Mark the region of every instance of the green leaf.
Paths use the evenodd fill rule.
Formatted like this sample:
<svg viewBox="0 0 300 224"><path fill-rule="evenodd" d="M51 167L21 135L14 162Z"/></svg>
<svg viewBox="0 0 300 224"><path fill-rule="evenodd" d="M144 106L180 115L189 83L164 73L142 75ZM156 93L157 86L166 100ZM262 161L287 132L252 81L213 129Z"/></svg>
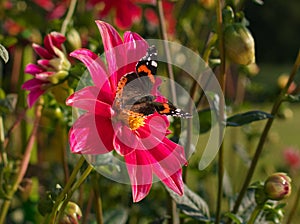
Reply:
<svg viewBox="0 0 300 224"><path fill-rule="evenodd" d="M51 213L52 209L54 205L54 203L51 198L47 195L47 197L43 198L40 199L38 203L38 210L41 215L44 216L47 214Z"/></svg>
<svg viewBox="0 0 300 224"><path fill-rule="evenodd" d="M9 113L14 111L16 107L17 99L18 95L16 94L7 94L5 97L5 93L0 87L0 113L5 114Z"/></svg>
<svg viewBox="0 0 300 224"><path fill-rule="evenodd" d="M284 101L287 101L292 103L299 102L300 102L300 95L290 95L288 93L284 99Z"/></svg>
<svg viewBox="0 0 300 224"><path fill-rule="evenodd" d="M191 190L185 185L184 186L184 195L180 196L175 193L167 187L166 188L170 195L174 200L176 203L178 208L185 214L197 220L206 221L210 219L209 209L207 204L201 197Z"/></svg>
<svg viewBox="0 0 300 224"><path fill-rule="evenodd" d="M1 44L0 45L0 57L5 61L3 62L7 63L9 59L9 55L8 52L5 47Z"/></svg>
<svg viewBox="0 0 300 224"><path fill-rule="evenodd" d="M252 1L259 5L263 5L265 3L261 0L254 0Z"/></svg>
<svg viewBox="0 0 300 224"><path fill-rule="evenodd" d="M128 213L127 209L123 208L118 208L113 210L107 211L104 215L104 223L110 224L114 224L116 223L121 224L125 224L127 221L128 217Z"/></svg>
<svg viewBox="0 0 300 224"><path fill-rule="evenodd" d="M202 134L208 132L211 128L211 110L208 108L209 109L205 109L198 112L198 114L200 125L200 134Z"/></svg>
<svg viewBox="0 0 300 224"><path fill-rule="evenodd" d="M227 119L226 125L229 126L236 127L251 123L252 122L266 119L274 117L270 114L262 111L249 111L249 112L238 114L232 116Z"/></svg>
<svg viewBox="0 0 300 224"><path fill-rule="evenodd" d="M230 218L231 221L233 221L233 223L238 224L242 224L243 221L242 218L235 214L231 213L226 213L225 216L229 218Z"/></svg>

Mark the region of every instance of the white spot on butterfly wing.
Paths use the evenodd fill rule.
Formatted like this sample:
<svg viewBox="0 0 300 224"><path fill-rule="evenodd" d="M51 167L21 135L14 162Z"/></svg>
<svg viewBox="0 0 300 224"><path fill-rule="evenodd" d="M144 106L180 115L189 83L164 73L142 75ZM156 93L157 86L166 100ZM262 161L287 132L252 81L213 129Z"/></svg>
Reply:
<svg viewBox="0 0 300 224"><path fill-rule="evenodd" d="M153 61L151 61L151 65L154 67L157 67L158 66L157 62Z"/></svg>

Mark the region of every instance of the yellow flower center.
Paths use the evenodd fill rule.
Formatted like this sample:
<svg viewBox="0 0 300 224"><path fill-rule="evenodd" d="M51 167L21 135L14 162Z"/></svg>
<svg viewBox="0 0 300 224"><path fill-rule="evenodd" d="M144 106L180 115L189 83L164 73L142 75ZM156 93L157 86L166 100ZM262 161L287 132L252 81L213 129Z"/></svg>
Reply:
<svg viewBox="0 0 300 224"><path fill-rule="evenodd" d="M129 126L130 129L134 131L140 127L144 126L145 122L145 118L142 114L130 111L131 110L125 110L123 111L122 111L118 114L116 119L119 120L120 120L124 123Z"/></svg>
<svg viewBox="0 0 300 224"><path fill-rule="evenodd" d="M144 123L145 118L142 115L138 113L130 112L128 118L128 123L131 130L135 130L142 126L144 126L145 122Z"/></svg>

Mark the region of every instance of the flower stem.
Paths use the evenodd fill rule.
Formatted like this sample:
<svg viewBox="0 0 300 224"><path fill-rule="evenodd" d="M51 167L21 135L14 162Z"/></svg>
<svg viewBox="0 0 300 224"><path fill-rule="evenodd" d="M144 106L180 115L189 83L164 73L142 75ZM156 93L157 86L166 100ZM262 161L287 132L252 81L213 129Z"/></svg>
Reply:
<svg viewBox="0 0 300 224"><path fill-rule="evenodd" d="M3 149L5 148L4 145L5 140L4 133L4 129L3 118L4 117L0 116L0 146L1 160L3 163L4 167L6 167L8 163L6 151Z"/></svg>
<svg viewBox="0 0 300 224"><path fill-rule="evenodd" d="M59 209L57 217L58 217L58 220L61 220L63 216L64 212L65 209L73 194L80 186L85 180L93 169L93 168L94 167L89 164L85 171L83 173L67 193L66 196L66 198L63 202L63 203Z"/></svg>
<svg viewBox="0 0 300 224"><path fill-rule="evenodd" d="M102 206L102 202L101 197L99 191L100 187L99 186L99 174L95 172L93 180L93 190L95 197L95 203L96 219L98 224L103 224L104 222L103 217Z"/></svg>
<svg viewBox="0 0 300 224"><path fill-rule="evenodd" d="M0 210L0 224L2 224L5 222L5 218L11 203L12 198L16 191L17 191L20 184L27 170L31 154L35 141L39 123L42 113L42 108L43 108L42 104L37 104L36 108L35 109L35 118L33 128L31 132L31 134L28 140L24 155L19 168L18 173L11 187L9 192L7 193L8 199L5 199Z"/></svg>
<svg viewBox="0 0 300 224"><path fill-rule="evenodd" d="M246 223L249 224L254 224L256 219L260 212L262 208L262 205L257 205L252 213L248 222Z"/></svg>
<svg viewBox="0 0 300 224"><path fill-rule="evenodd" d="M222 9L222 5L221 0L216 0L216 5L217 27L217 31L219 44L220 60L221 60L220 69L219 83L221 87L223 94L224 95L225 95L226 73L225 68L226 70L225 52L223 36L223 28ZM222 143L219 150L218 155L218 190L217 199L216 216L215 223L218 224L220 223L221 215L221 207L223 191L224 166L224 154L223 143ZM222 125L225 119L225 102L223 97L221 97L219 105L220 109L219 108L220 114L220 124ZM222 136L222 132L221 135L219 136Z"/></svg>
<svg viewBox="0 0 300 224"><path fill-rule="evenodd" d="M61 29L61 34L65 35L66 33L67 27L70 22L75 10L75 5L76 7L77 0L71 0L68 12L65 19L64 19Z"/></svg>
<svg viewBox="0 0 300 224"><path fill-rule="evenodd" d="M166 55L167 65L168 74L170 79L173 81L175 80L173 71L172 66L170 63L171 59L171 56L169 46L167 42L168 40L168 35L167 33L165 20L164 16L162 0L158 0L157 3L157 8L159 16L159 20L162 37L164 41L164 47ZM177 105L176 89L175 86L174 82L172 82L170 83L171 93L172 99L174 104Z"/></svg>
<svg viewBox="0 0 300 224"><path fill-rule="evenodd" d="M3 144L3 148L5 149L7 147L10 137L14 129L19 126L21 122L24 118L28 109L28 107L25 107L23 111L19 114L16 120L13 124L8 130L5 137Z"/></svg>
<svg viewBox="0 0 300 224"><path fill-rule="evenodd" d="M292 70L290 74L289 79L286 85L282 90L279 96L276 100L272 108L271 112L272 118L269 118L266 124L258 144L253 158L249 169L245 179L241 190L238 196L233 209L232 213L237 213L239 207L245 194L250 183L255 170L257 164L263 149L264 144L266 140L270 129L273 123L275 116L276 115L281 104L286 94L288 89L293 81L298 70L300 65L300 51L299 51L295 62Z"/></svg>
<svg viewBox="0 0 300 224"><path fill-rule="evenodd" d="M291 211L288 217L286 224L288 224L292 223L292 220L297 211L298 206L300 198L300 187L299 185L296 196L294 200L295 200L293 205L292 206Z"/></svg>
<svg viewBox="0 0 300 224"><path fill-rule="evenodd" d="M66 185L63 190L59 195L57 198L50 214L45 220L44 223L54 224L56 219L56 215L60 207L62 202L66 197L70 190L72 185L75 180L77 175L80 170L80 169L85 161L85 157L81 156L73 170Z"/></svg>

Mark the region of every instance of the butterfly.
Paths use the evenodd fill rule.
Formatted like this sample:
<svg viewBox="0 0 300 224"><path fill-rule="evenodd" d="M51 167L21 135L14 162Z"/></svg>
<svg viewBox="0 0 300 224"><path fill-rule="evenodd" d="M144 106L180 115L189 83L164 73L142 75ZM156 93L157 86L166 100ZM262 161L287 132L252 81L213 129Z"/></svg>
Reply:
<svg viewBox="0 0 300 224"><path fill-rule="evenodd" d="M128 73L122 77L118 83L117 87L116 96L116 104L119 109L128 111L132 113L138 114L141 116L147 116L152 114L156 112L162 115L169 115L177 117L187 118L191 118L192 115L180 109L175 106L168 100L163 100L166 102L160 102L156 101L157 97L151 93L154 85L156 81L155 77L157 70L158 65L157 60L157 48L153 45L147 49L146 55L139 60L136 65L135 72Z"/></svg>

